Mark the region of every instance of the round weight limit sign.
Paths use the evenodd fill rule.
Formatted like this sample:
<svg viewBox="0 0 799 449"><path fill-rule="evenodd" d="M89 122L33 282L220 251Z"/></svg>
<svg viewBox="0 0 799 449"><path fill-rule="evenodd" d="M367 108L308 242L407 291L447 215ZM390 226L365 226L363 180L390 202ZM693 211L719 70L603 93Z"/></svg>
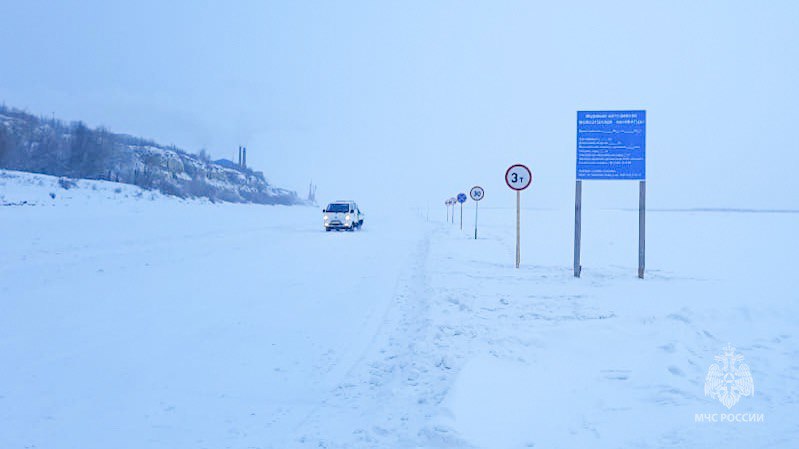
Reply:
<svg viewBox="0 0 799 449"><path fill-rule="evenodd" d="M507 169L505 176L506 183L511 189L516 191L516 254L515 267L519 269L520 263L520 192L530 186L533 176L529 168L522 164L514 164Z"/></svg>
<svg viewBox="0 0 799 449"><path fill-rule="evenodd" d="M512 189L518 191L526 189L532 183L532 173L527 166L520 164L516 164L508 168L505 178L508 186Z"/></svg>

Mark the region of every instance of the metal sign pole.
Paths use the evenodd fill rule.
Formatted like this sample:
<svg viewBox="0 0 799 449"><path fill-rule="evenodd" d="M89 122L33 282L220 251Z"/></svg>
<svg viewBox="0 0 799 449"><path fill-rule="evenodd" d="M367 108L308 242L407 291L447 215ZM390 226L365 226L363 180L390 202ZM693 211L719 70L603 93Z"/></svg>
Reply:
<svg viewBox="0 0 799 449"><path fill-rule="evenodd" d="M477 239L477 226L478 216L479 202L475 202L475 218L474 235L474 239Z"/></svg>
<svg viewBox="0 0 799 449"><path fill-rule="evenodd" d="M477 239L477 228L478 218L479 202L483 199L484 195L484 191L482 187L478 186L473 186L470 190L470 195L471 199L475 202L475 209L474 232L474 239Z"/></svg>
<svg viewBox="0 0 799 449"><path fill-rule="evenodd" d="M643 279L645 270L645 208L646 172L646 110L605 110L603 111L577 111L577 139L575 214L574 277L580 277L581 180L639 180L639 222L638 277Z"/></svg>
<svg viewBox="0 0 799 449"><path fill-rule="evenodd" d="M639 238L638 261L638 277L642 279L644 278L645 263L645 225L646 181L642 180L639 184Z"/></svg>
<svg viewBox="0 0 799 449"><path fill-rule="evenodd" d="M579 278L581 274L580 254L581 252L581 199L582 183L581 179L576 181L575 200L574 247L574 276Z"/></svg>
<svg viewBox="0 0 799 449"><path fill-rule="evenodd" d="M506 183L511 189L516 191L516 254L515 267L518 269L520 265L520 191L529 187L533 179L533 175L529 168L522 164L514 164L505 172L505 179Z"/></svg>
<svg viewBox="0 0 799 449"><path fill-rule="evenodd" d="M516 252L515 267L518 269L520 265L520 191L517 190L516 201L516 206L517 211L516 218Z"/></svg>
<svg viewBox="0 0 799 449"><path fill-rule="evenodd" d="M463 204L461 201L460 206L460 230L464 229L463 228Z"/></svg>

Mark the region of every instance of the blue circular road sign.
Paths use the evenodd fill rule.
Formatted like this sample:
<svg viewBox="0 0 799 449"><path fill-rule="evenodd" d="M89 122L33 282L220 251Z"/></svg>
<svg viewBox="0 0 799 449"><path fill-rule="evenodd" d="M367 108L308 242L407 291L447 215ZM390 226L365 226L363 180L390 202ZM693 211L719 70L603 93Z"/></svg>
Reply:
<svg viewBox="0 0 799 449"><path fill-rule="evenodd" d="M467 199L467 197L465 193L459 193L457 196L457 201L461 203L464 203Z"/></svg>

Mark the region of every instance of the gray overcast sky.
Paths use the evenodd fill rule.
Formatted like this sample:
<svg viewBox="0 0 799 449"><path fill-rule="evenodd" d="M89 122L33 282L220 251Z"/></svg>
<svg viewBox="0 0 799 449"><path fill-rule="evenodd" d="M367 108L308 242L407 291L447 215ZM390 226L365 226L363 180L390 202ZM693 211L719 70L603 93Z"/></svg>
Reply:
<svg viewBox="0 0 799 449"><path fill-rule="evenodd" d="M444 198L479 183L487 188L486 204L513 205L513 197L502 181L505 168L516 161L530 164L536 179L525 200L528 206L572 207L577 109L646 109L649 201L651 207L712 206L798 208L799 145L795 136L799 115L799 2L684 1L656 2L465 2L461 1L345 2L74 1L0 0L0 100L33 113L83 121L195 151L205 146L214 156L232 158L239 144L248 145L250 165L263 170L274 183L304 192L311 177L318 183L320 200L351 197L367 204L401 198L437 206ZM592 182L586 189L598 205L635 207L638 193L634 182Z"/></svg>

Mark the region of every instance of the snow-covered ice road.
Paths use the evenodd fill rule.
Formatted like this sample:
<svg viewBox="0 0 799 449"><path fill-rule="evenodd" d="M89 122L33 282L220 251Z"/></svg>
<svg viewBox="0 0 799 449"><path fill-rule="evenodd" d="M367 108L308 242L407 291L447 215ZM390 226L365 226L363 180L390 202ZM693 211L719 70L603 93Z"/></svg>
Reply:
<svg viewBox="0 0 799 449"><path fill-rule="evenodd" d="M0 448L362 448L473 447L492 448L555 447L794 447L799 431L795 415L799 374L797 283L791 262L798 249L799 213L649 212L648 279L635 278L635 212L585 211L583 279L571 277L571 210L524 210L522 268L513 269L513 209L481 209L480 240L471 240L471 212L464 228L412 215L400 222L395 211L369 210L362 233L324 233L318 209L184 202L102 182L89 183L51 199L52 177L3 178L3 200L13 204L24 198L36 205L0 207L0 442ZM751 368L756 394L742 399L730 412L764 414L761 423L696 423L696 414L730 413L719 401L704 396L705 373L727 342L737 347Z"/></svg>
<svg viewBox="0 0 799 449"><path fill-rule="evenodd" d="M266 447L294 430L357 361L380 326L394 293L399 271L406 267L419 235L418 224L387 226L392 221L369 216L363 231L356 233L324 233L318 208L262 207L178 201L158 196L138 198L128 192L116 193L105 183L88 183L102 188L61 191L55 201L47 196L53 188L8 183L5 201L36 198L37 206L0 206L0 231L4 237L0 260L0 448Z"/></svg>

